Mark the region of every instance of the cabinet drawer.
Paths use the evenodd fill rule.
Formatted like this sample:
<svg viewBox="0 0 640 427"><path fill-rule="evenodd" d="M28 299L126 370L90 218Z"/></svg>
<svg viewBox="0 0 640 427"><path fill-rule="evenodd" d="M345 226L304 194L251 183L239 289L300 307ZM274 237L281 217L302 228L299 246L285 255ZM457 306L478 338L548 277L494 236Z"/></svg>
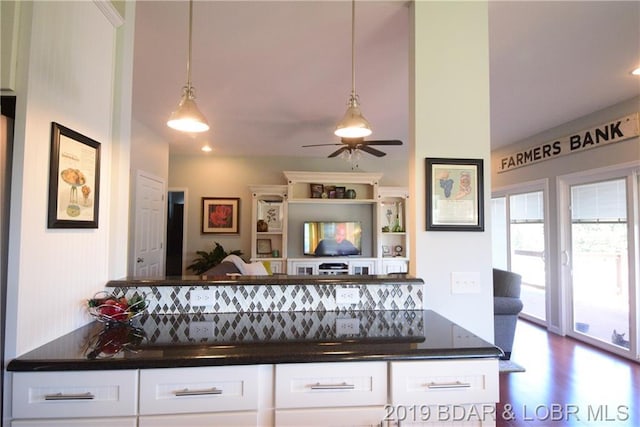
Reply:
<svg viewBox="0 0 640 427"><path fill-rule="evenodd" d="M135 415L137 407L137 371L120 370L116 371L98 371L36 372L13 372L13 384L12 407L14 418L61 418L118 416Z"/></svg>
<svg viewBox="0 0 640 427"><path fill-rule="evenodd" d="M381 405L386 404L387 390L387 367L386 362L347 362L339 363L285 364L276 366L276 408L331 407Z"/></svg>
<svg viewBox="0 0 640 427"><path fill-rule="evenodd" d="M258 405L258 396L260 365L234 366L191 368L159 369L142 370L140 374L140 414L144 415L153 414L168 414L177 413L255 410Z"/></svg>
<svg viewBox="0 0 640 427"><path fill-rule="evenodd" d="M257 412L228 412L226 413L191 414L177 415L166 415L144 416L140 416L138 427L175 427L179 426L198 427L202 427L223 426L227 427L236 426L258 426Z"/></svg>
<svg viewBox="0 0 640 427"><path fill-rule="evenodd" d="M470 359L469 360L439 361L392 362L390 367L391 389L391 403L395 405L409 404L418 405L481 403L494 403L499 400L498 377L498 361L494 359Z"/></svg>
<svg viewBox="0 0 640 427"><path fill-rule="evenodd" d="M120 417L114 417L112 418L72 418L49 420L42 419L36 420L13 420L10 427L137 427L137 417L131 417L124 418Z"/></svg>
<svg viewBox="0 0 640 427"><path fill-rule="evenodd" d="M277 410L275 416L275 425L279 427L297 427L301 426L310 427L356 426L365 426L380 427L384 414L383 406L374 406L376 407L334 408L310 409L295 409Z"/></svg>

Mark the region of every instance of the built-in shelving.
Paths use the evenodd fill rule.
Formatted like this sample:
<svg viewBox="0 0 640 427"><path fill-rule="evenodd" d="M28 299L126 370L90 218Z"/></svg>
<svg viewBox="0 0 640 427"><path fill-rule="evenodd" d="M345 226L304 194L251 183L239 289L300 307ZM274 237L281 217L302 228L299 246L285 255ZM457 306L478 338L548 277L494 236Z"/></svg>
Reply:
<svg viewBox="0 0 640 427"><path fill-rule="evenodd" d="M258 185L250 187L253 201L252 212L252 238L251 261L270 261L272 272L292 274L338 274L321 270L320 265L327 262L344 262L347 267L340 274L380 274L408 272L409 252L409 242L406 218L406 202L408 195L407 187L384 187L378 186L382 173L340 172L313 172L283 171L288 184L266 186ZM290 221L288 205L329 206L338 210L357 205L370 205L372 222L370 240L373 246L369 251L371 256L340 258L300 258L288 248L288 230ZM264 215L267 211L271 212L276 211L281 219L274 222L277 226L275 230L270 227L268 231L257 231L257 220L267 220Z"/></svg>

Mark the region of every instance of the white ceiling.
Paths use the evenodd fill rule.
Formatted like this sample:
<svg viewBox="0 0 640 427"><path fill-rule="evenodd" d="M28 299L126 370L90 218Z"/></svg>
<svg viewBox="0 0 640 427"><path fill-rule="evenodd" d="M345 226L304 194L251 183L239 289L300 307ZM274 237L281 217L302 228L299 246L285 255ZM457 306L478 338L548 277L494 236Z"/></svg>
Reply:
<svg viewBox="0 0 640 427"><path fill-rule="evenodd" d="M192 78L199 106L213 128L204 134L186 135L165 127L166 120L178 102L186 80L188 1L137 1L133 117L170 142L171 153L197 153L206 142L214 148L214 156L327 156L335 147L300 148L307 144L339 143L332 130L345 111L351 83L351 3L347 1L200 1L194 3ZM640 78L629 75L631 69L640 65L640 2L561 2L491 1L489 7L492 149L509 144L640 94ZM380 147L391 156L406 155L409 130L408 114L409 2L397 1L357 1L356 6L356 85L363 113L372 124L374 134L367 139L402 139L406 144L401 147Z"/></svg>

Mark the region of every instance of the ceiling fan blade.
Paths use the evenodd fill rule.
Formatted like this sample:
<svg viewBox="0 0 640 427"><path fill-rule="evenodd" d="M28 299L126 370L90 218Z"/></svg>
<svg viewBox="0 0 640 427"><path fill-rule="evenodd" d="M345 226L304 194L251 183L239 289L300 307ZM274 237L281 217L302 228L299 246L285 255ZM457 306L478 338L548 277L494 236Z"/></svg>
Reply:
<svg viewBox="0 0 640 427"><path fill-rule="evenodd" d="M339 155L343 152L349 150L349 147L345 146L343 147L342 147L337 150L329 155L328 157L331 158L335 157Z"/></svg>
<svg viewBox="0 0 640 427"><path fill-rule="evenodd" d="M309 147L328 146L332 146L343 145L339 143L328 143L326 144L321 144L305 145L301 146L304 148Z"/></svg>
<svg viewBox="0 0 640 427"><path fill-rule="evenodd" d="M385 145L389 146L394 145L394 146L403 145L402 141L398 140L368 140L370 141L365 141L361 142L361 144L366 145Z"/></svg>
<svg viewBox="0 0 640 427"><path fill-rule="evenodd" d="M359 149L373 155L378 157L382 157L386 155L386 153L368 146L366 145L361 145L357 148Z"/></svg>

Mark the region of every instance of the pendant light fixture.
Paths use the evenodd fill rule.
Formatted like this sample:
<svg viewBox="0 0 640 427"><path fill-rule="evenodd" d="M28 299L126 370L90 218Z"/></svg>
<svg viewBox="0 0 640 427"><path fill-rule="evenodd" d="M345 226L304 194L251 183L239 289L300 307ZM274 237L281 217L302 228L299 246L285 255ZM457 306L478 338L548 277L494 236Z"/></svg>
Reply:
<svg viewBox="0 0 640 427"><path fill-rule="evenodd" d="M190 132L203 132L209 130L209 125L205 117L198 108L195 102L195 91L192 85L191 78L191 64L192 42L192 18L193 0L189 0L189 26L187 73L187 82L183 89L182 97L176 110L171 115L167 123L168 126L179 131Z"/></svg>
<svg viewBox="0 0 640 427"><path fill-rule="evenodd" d="M348 108L343 118L337 125L334 134L343 138L362 138L368 136L372 133L369 123L364 117L360 110L358 99L355 88L355 0L352 0L352 67L352 88L348 104Z"/></svg>

